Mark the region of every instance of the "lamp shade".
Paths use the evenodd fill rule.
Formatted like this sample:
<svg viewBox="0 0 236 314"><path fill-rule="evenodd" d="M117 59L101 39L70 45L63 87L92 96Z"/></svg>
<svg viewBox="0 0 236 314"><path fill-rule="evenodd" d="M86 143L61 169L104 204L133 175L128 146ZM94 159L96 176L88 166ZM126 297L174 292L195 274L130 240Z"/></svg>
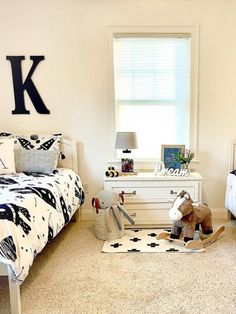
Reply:
<svg viewBox="0 0 236 314"><path fill-rule="evenodd" d="M117 132L116 139L115 148L117 149L121 149L126 150L135 149L138 147L137 144L136 132Z"/></svg>

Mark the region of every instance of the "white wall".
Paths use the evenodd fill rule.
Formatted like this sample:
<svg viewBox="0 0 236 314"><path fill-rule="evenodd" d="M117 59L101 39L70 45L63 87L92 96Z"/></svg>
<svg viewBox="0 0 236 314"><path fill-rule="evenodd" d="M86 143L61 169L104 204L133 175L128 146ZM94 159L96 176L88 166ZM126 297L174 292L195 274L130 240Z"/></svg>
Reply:
<svg viewBox="0 0 236 314"><path fill-rule="evenodd" d="M227 171L228 145L231 138L236 136L236 21L235 17L236 1L230 0L85 0L8 0L0 0L0 126L1 131L44 132L55 132L62 131L65 135L78 141L80 175L84 182L89 184L89 193L83 210L90 208L91 199L102 187L102 180L107 161L113 155L114 135L110 126L112 108L109 99L109 79L107 68L106 25L139 25L146 24L169 25L200 25L199 86L199 111L198 148L199 170L204 177L204 199L211 207L218 208L224 207L224 196ZM12 115L11 112L14 108L14 103L10 64L5 55L44 55L45 59L36 69L33 79L47 106L51 111L50 115L38 115L27 97L27 109L31 110L31 115ZM25 72L31 67L31 62L25 62Z"/></svg>

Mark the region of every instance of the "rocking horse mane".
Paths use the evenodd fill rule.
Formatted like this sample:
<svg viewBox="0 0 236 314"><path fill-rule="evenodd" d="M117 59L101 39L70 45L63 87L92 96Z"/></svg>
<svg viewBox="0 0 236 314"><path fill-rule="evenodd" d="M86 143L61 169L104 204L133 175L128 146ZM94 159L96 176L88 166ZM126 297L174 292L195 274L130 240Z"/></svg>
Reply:
<svg viewBox="0 0 236 314"><path fill-rule="evenodd" d="M183 197L187 198L188 196L190 199L190 194L184 190L182 190L182 191L178 193L177 197L183 198Z"/></svg>
<svg viewBox="0 0 236 314"><path fill-rule="evenodd" d="M181 199L184 198L184 199L179 207L179 211L181 212L183 216L185 216L189 214L193 211L193 207L192 204L193 202L191 198L189 193L183 190L180 192L179 192L174 202L175 203L177 199Z"/></svg>

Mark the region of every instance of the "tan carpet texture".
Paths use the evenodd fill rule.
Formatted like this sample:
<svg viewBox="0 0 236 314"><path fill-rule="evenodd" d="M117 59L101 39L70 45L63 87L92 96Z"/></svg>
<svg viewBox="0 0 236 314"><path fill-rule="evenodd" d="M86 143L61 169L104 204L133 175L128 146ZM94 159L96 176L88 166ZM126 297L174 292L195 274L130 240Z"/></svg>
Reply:
<svg viewBox="0 0 236 314"><path fill-rule="evenodd" d="M214 314L221 313L236 314L236 221L224 222L226 230L216 243L206 248L206 252L199 254L177 253L120 253L110 254L101 252L103 241L94 238L93 229L91 223L70 223L43 251L36 259L27 278L21 287L22 303L22 314L57 314L114 313L139 314L148 313L163 314L167 313L188 314ZM7 278L0 278L0 314L10 314Z"/></svg>

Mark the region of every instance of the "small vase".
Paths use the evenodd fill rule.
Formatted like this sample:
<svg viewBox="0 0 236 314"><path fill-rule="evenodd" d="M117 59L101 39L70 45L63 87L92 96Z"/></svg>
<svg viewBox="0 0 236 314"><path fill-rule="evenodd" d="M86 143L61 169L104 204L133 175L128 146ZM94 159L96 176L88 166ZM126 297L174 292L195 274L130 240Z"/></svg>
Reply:
<svg viewBox="0 0 236 314"><path fill-rule="evenodd" d="M190 172L189 169L189 163L184 163L182 164L181 165L181 170L184 171L185 175L188 176Z"/></svg>

